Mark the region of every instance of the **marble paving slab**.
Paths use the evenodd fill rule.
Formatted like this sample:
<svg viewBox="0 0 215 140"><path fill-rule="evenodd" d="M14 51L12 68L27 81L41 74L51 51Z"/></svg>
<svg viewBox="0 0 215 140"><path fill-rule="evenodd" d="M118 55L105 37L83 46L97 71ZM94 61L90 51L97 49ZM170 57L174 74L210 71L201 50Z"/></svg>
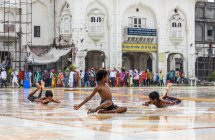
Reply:
<svg viewBox="0 0 215 140"><path fill-rule="evenodd" d="M61 104L56 104L52 103L48 105L43 105L30 102L27 98L28 94L32 89L0 89L0 140L54 140L103 140L167 140L171 139L178 140L214 140L215 134L215 87L173 87L171 90L170 95L183 99L183 103L177 106L159 109L153 106L143 107L142 103L146 101L149 93L155 90L163 94L165 88L157 87L146 87L142 88L113 88L113 101L120 106L128 106L128 112L124 114L112 114L104 115L96 114L87 115L86 113L89 108L98 106L100 102L100 97L97 95L89 102L78 111L73 110L73 105L80 103L83 99L89 95L92 89L79 89L79 91L73 91L69 89L65 90L60 88L52 89L54 93L54 97L61 100Z"/></svg>

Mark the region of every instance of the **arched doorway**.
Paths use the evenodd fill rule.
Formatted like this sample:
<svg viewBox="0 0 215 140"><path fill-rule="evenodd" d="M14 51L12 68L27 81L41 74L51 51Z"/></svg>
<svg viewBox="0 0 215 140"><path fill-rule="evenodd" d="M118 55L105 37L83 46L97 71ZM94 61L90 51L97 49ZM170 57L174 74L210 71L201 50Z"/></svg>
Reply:
<svg viewBox="0 0 215 140"><path fill-rule="evenodd" d="M122 66L126 69L134 69L134 59L132 54L128 53L124 53L122 57Z"/></svg>
<svg viewBox="0 0 215 140"><path fill-rule="evenodd" d="M134 69L139 69L141 70L148 69L152 70L152 57L150 53L138 52L125 52L124 54L123 52L122 59L122 64L123 68L127 69L125 70Z"/></svg>
<svg viewBox="0 0 215 140"><path fill-rule="evenodd" d="M91 68L93 67L98 69L106 67L105 66L105 53L101 51L89 51L88 53L87 51L87 56L85 58L85 64L86 68Z"/></svg>
<svg viewBox="0 0 215 140"><path fill-rule="evenodd" d="M171 53L173 54L169 54L167 61L168 62L167 67L168 72L172 70L177 71L183 71L184 69L184 65L183 67L184 62L183 64L184 59L183 55L178 53Z"/></svg>

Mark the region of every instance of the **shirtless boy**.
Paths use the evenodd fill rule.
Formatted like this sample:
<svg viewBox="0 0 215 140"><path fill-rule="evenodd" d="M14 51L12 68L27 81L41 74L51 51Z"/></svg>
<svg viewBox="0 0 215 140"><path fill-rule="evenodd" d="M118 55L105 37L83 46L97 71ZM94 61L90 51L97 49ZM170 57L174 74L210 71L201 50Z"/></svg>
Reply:
<svg viewBox="0 0 215 140"><path fill-rule="evenodd" d="M170 82L165 89L166 91L165 95L160 99L160 96L158 92L154 91L149 94L149 99L151 100L145 103L143 103L143 105L148 106L151 104L153 104L158 108L164 108L164 107L176 105L181 103L181 100L173 97L171 97L167 95L169 92L170 88L172 85Z"/></svg>
<svg viewBox="0 0 215 140"><path fill-rule="evenodd" d="M28 98L31 102L35 102L45 104L47 104L51 102L58 103L59 103L61 102L55 99L53 99L53 95L52 91L48 90L45 92L45 97L41 98L42 96L42 92L44 89L44 84L45 84L42 80L41 83L41 87L37 82L36 85L36 89L32 92L29 94ZM39 91L40 89L40 92L38 96L33 96L35 95L37 91Z"/></svg>
<svg viewBox="0 0 215 140"><path fill-rule="evenodd" d="M74 109L77 110L83 106L85 104L98 92L101 98L101 101L100 106L96 107L97 108L90 109L88 110L88 114L90 113L94 113L98 111L98 113L123 113L127 111L127 108L125 107L119 107L114 104L112 100L112 96L110 88L107 84L108 79L108 75L107 71L103 70L99 70L96 75L96 79L98 82L97 88L96 86L93 91L83 102L76 106L74 106Z"/></svg>

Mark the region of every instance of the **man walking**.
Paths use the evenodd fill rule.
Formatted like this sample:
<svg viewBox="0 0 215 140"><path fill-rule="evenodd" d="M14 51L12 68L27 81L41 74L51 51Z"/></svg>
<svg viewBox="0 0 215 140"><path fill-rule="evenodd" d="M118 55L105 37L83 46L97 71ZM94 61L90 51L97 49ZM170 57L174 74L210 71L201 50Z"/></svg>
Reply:
<svg viewBox="0 0 215 140"><path fill-rule="evenodd" d="M12 73L11 74L13 78L12 81L12 86L14 89L14 85L15 83L17 87L19 87L18 80L18 72L14 69Z"/></svg>
<svg viewBox="0 0 215 140"><path fill-rule="evenodd" d="M74 86L74 77L75 73L72 69L69 76L69 85L72 89Z"/></svg>
<svg viewBox="0 0 215 140"><path fill-rule="evenodd" d="M115 87L116 73L117 72L113 69L110 73L110 78L112 87Z"/></svg>
<svg viewBox="0 0 215 140"><path fill-rule="evenodd" d="M2 68L1 77L2 81L1 79L2 84L1 82L1 88L3 87L3 83L4 85L7 89L7 83L6 85L7 78L7 74L4 68Z"/></svg>

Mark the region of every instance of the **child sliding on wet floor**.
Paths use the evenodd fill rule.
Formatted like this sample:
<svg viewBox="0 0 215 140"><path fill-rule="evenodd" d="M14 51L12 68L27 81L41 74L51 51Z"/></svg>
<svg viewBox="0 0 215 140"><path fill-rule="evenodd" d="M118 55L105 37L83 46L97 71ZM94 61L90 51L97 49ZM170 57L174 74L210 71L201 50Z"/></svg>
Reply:
<svg viewBox="0 0 215 140"><path fill-rule="evenodd" d="M108 79L108 75L107 71L103 70L99 70L96 75L96 79L98 82L97 88L96 86L93 91L83 102L76 106L74 106L74 109L77 110L83 106L86 103L98 92L101 98L101 102L99 107L91 109L88 110L88 114L90 113L94 113L98 111L98 113L123 113L127 111L127 108L125 107L119 107L114 104L112 100L112 96L110 88L107 84Z"/></svg>
<svg viewBox="0 0 215 140"><path fill-rule="evenodd" d="M42 80L41 82L41 87L37 82L36 85L36 89L34 91L29 94L28 99L32 102L36 102L44 104L47 104L51 102L58 103L59 103L61 102L55 99L53 99L53 95L52 91L48 90L46 91L45 96L46 97L41 98L42 96L42 92L44 89L44 84L45 84ZM38 96L36 97L37 96L33 96L35 95L37 91L39 91L40 89L40 92Z"/></svg>
<svg viewBox="0 0 215 140"><path fill-rule="evenodd" d="M164 108L164 107L176 105L181 103L181 100L173 97L171 97L167 95L169 93L170 87L173 85L170 83L168 83L166 88L165 89L166 92L165 93L163 97L162 98L161 100L160 97L160 96L158 92L154 91L149 94L149 99L151 100L145 103L143 103L143 105L148 106L151 104L155 105L158 108Z"/></svg>

